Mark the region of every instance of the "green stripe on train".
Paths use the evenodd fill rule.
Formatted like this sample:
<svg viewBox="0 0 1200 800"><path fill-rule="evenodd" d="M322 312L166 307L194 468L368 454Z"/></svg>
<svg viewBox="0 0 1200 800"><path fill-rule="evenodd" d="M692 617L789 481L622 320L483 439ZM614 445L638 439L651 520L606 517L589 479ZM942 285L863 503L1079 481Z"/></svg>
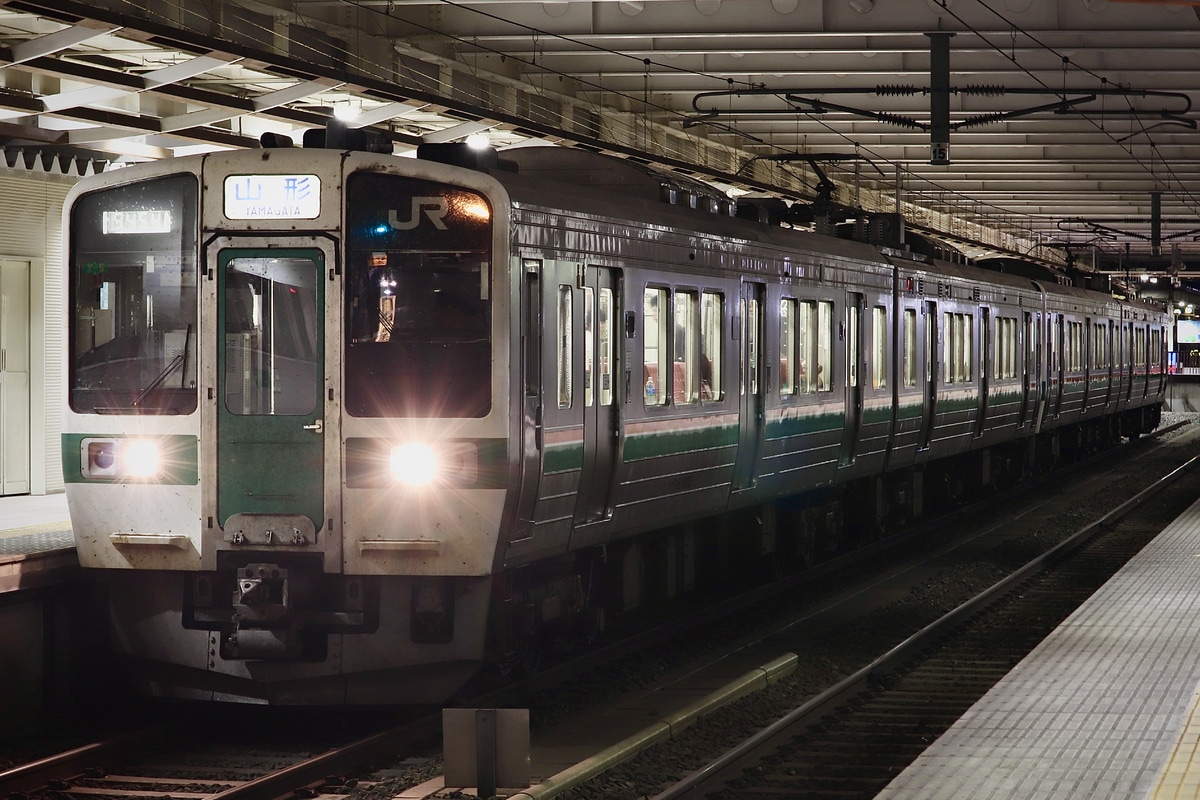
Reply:
<svg viewBox="0 0 1200 800"><path fill-rule="evenodd" d="M583 461L583 445L581 440L576 439L561 443L546 443L543 461L543 471L547 474L565 472L582 469Z"/></svg>
<svg viewBox="0 0 1200 800"><path fill-rule="evenodd" d="M629 435L625 443L624 460L627 462L713 449L736 446L738 441L738 426L733 424L727 425L705 425L647 432Z"/></svg>
<svg viewBox="0 0 1200 800"><path fill-rule="evenodd" d="M61 434L63 478L65 483L135 483L165 485L198 485L198 438L192 435L136 436L84 434ZM137 478L114 475L110 477L84 477L84 471L87 455L84 444L85 440L94 440L98 443L123 441L130 439L152 439L159 447L160 469L158 476L147 478Z"/></svg>

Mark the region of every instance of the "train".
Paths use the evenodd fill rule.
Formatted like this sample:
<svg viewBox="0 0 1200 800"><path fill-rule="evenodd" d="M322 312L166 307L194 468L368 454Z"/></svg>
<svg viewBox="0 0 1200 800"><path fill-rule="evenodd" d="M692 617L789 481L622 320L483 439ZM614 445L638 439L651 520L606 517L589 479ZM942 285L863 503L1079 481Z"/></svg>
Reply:
<svg viewBox="0 0 1200 800"><path fill-rule="evenodd" d="M333 137L132 165L79 180L64 204L66 392L62 439L63 478L79 559L107 603L108 641L121 678L153 697L275 705L430 704L450 699L483 668L533 670L555 636L596 636L616 615L726 579L736 563L793 568L878 537L940 503L1015 482L1030 471L1152 431L1161 421L1169 314L1161 307L1044 278L926 257L904 246L814 232L789 222L787 202L730 196L686 175L578 148L542 147L476 151L457 145L423 146L413 158ZM888 232L897 220L864 216L858 228Z"/></svg>

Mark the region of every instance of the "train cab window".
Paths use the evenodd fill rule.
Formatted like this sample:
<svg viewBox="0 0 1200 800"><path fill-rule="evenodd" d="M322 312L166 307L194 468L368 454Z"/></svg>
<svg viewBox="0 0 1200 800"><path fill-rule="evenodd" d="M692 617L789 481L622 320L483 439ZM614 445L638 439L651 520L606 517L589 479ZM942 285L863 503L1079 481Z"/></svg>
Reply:
<svg viewBox="0 0 1200 800"><path fill-rule="evenodd" d="M871 384L874 389L887 388L887 370L890 362L888 358L888 348L887 309L882 306L875 306L872 313L872 363Z"/></svg>
<svg viewBox="0 0 1200 800"><path fill-rule="evenodd" d="M702 399L716 401L723 399L723 339L724 299L722 295L714 292L704 292L701 296L700 386Z"/></svg>
<svg viewBox="0 0 1200 800"><path fill-rule="evenodd" d="M796 310L796 300L792 298L782 298L780 304L779 355L780 359L779 374L779 387L780 395L785 397L793 395L795 391L795 381L797 361L793 346L793 341L795 336Z"/></svg>
<svg viewBox="0 0 1200 800"><path fill-rule="evenodd" d="M644 293L643 308L644 334L643 340L644 380L644 404L648 407L665 405L671 391L670 376L667 370L668 358L667 350L668 340L667 289L648 286Z"/></svg>
<svg viewBox="0 0 1200 800"><path fill-rule="evenodd" d="M556 358L557 368L557 401L559 409L569 409L572 404L572 292L570 286L562 285L558 288L557 303L557 328L556 332L557 350Z"/></svg>
<svg viewBox="0 0 1200 800"><path fill-rule="evenodd" d="M915 386L917 381L917 314L916 309L904 309L903 320L903 337L902 341L903 353L901 366L904 386L909 387Z"/></svg>
<svg viewBox="0 0 1200 800"><path fill-rule="evenodd" d="M65 311L69 321L68 350L68 403L78 413L106 413L190 414L197 409L197 224L198 181L194 175L171 175L81 194L69 212L70 251L67 255L68 295Z"/></svg>
<svg viewBox="0 0 1200 800"><path fill-rule="evenodd" d="M673 400L677 403L695 403L699 398L698 351L699 339L696 321L697 298L695 292L683 291L676 291L674 295L674 337L672 383Z"/></svg>
<svg viewBox="0 0 1200 800"><path fill-rule="evenodd" d="M349 414L360 417L477 418L490 414L494 381L492 337L493 220L491 206L486 196L457 186L390 174L361 171L348 174L345 193L346 233L345 292L345 408ZM551 320L547 318L545 335L550 337Z"/></svg>

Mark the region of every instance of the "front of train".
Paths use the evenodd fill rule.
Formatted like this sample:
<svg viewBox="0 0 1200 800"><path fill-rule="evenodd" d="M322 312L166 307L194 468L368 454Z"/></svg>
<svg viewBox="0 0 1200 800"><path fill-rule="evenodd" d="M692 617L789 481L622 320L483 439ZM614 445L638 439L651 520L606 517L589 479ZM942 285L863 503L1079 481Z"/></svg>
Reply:
<svg viewBox="0 0 1200 800"><path fill-rule="evenodd" d="M507 490L509 353L505 193L487 174L412 159L328 150L279 149L222 154L142 166L80 183L65 208L68 387L63 436L64 478L81 565L104 570L115 650L135 686L161 696L282 704L427 703L445 699L477 669L483 652L494 562Z"/></svg>

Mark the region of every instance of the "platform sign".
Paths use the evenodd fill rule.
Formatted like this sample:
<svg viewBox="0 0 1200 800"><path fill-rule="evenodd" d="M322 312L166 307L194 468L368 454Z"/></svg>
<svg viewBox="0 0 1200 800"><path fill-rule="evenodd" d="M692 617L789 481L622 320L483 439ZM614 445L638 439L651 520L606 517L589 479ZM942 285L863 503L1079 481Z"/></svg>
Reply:
<svg viewBox="0 0 1200 800"><path fill-rule="evenodd" d="M316 175L306 174L229 175L224 181L224 214L229 219L243 220L254 219L315 219L320 213L321 182Z"/></svg>
<svg viewBox="0 0 1200 800"><path fill-rule="evenodd" d="M490 709L460 708L443 710L443 773L445 786L458 788L475 787L480 797L490 797L500 788L522 789L530 786L529 709Z"/></svg>

